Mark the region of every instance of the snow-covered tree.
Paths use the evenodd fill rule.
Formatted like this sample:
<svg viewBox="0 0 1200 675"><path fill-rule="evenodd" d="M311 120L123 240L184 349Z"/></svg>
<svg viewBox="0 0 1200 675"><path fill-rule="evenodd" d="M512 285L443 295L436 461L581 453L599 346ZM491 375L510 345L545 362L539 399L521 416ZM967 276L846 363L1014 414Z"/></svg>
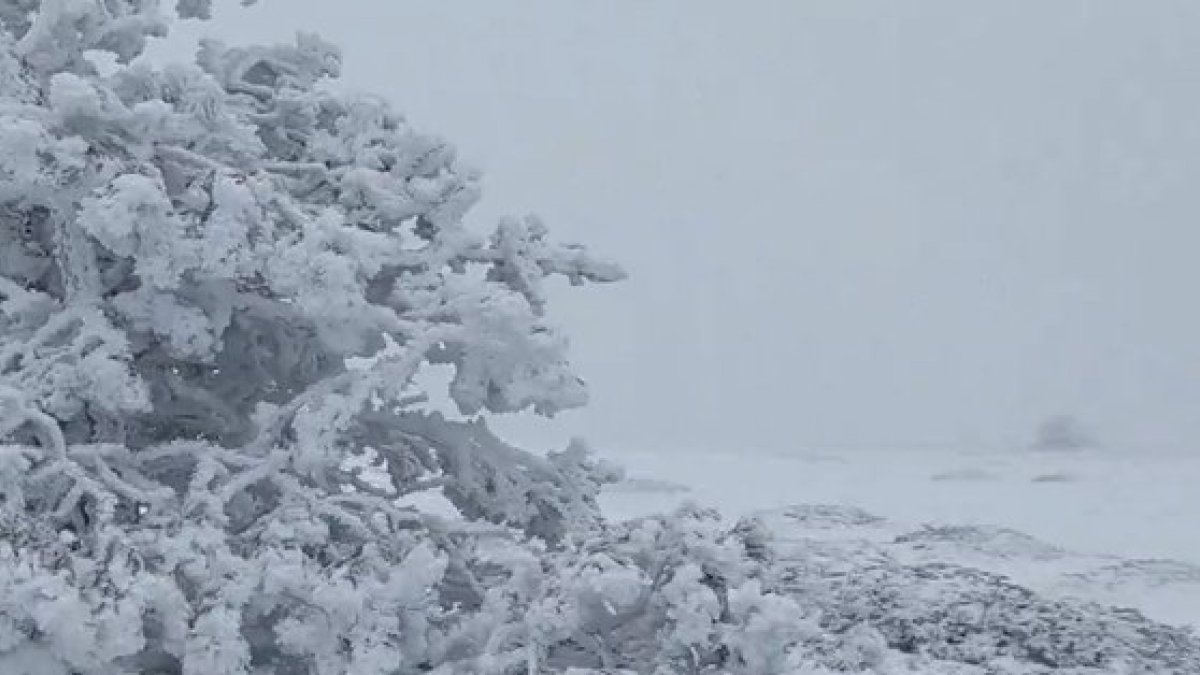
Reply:
<svg viewBox="0 0 1200 675"><path fill-rule="evenodd" d="M0 672L67 673L407 672L429 663L433 633L451 631L456 611L483 602L484 592L460 539L482 535L396 503L410 493L438 488L470 521L554 543L598 518L593 498L608 470L590 461L579 445L543 458L506 446L478 422L455 422L421 409L415 375L426 364L448 364L455 371L449 394L462 415L530 410L547 415L584 403L584 386L567 365L565 339L545 320L545 282L556 275L575 283L617 281L623 272L574 246L555 245L537 218L507 219L485 237L464 227L463 216L479 196L479 176L460 165L446 142L416 132L381 100L336 94L322 84L341 68L338 50L315 36L301 35L292 46L237 48L206 40L193 65L154 66L139 57L149 38L165 35L172 13L154 0L9 0L0 4L0 427L4 538L0 544ZM177 15L205 18L210 3L180 0ZM95 65L100 52L115 56L116 68L104 73Z"/></svg>

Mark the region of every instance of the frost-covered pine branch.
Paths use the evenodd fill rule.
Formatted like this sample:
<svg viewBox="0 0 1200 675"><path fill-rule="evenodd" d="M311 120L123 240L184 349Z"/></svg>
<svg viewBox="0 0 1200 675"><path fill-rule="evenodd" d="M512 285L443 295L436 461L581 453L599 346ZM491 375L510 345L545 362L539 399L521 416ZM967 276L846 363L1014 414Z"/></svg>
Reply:
<svg viewBox="0 0 1200 675"><path fill-rule="evenodd" d="M477 174L460 166L447 143L418 133L377 98L337 95L321 85L341 70L337 48L304 34L291 46L233 48L205 40L194 64L158 68L138 58L148 38L166 34L171 14L151 0L48 0L0 3L0 435L0 480L6 536L0 552L0 671L11 672L350 672L414 671L457 629L456 606L483 598L486 585L466 543L481 533L398 504L404 494L439 487L465 514L512 536L555 540L597 521L594 497L605 472L576 451L543 459L504 445L478 423L458 423L417 410L416 374L431 361L454 366L452 397L462 413L562 410L584 402L584 389L565 361L566 342L545 319L542 284L556 274L575 282L619 280L621 271L575 247L554 246L537 220L505 220L491 237L474 234L461 220L479 194ZM368 480L346 460L370 455L384 481ZM206 19L211 3L181 0L177 16ZM119 67L102 75L88 58L95 51L111 52Z"/></svg>

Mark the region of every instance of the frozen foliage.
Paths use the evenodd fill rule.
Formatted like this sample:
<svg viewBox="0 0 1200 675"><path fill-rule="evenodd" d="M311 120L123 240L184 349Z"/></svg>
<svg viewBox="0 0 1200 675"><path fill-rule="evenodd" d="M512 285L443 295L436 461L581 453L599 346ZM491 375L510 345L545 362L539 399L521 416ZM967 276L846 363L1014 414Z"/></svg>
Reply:
<svg viewBox="0 0 1200 675"><path fill-rule="evenodd" d="M524 672L532 648L541 672L638 673L875 673L953 673L957 675L1186 675L1200 671L1200 640L1189 631L1156 623L1131 610L1118 610L1078 601L1042 597L997 574L957 565L903 560L887 548L849 540L787 540L788 529L754 518L729 524L712 512L687 505L674 514L605 525L567 547L539 556L546 574L524 577L518 593L509 585L470 647L481 653L466 670L461 662L437 672ZM804 511L804 528L863 527L861 512L826 507ZM920 533L923 540L960 539L964 533L951 529ZM528 548L513 548L508 560L527 555ZM969 546L987 534L966 533ZM512 544L488 543L492 551Z"/></svg>
<svg viewBox="0 0 1200 675"><path fill-rule="evenodd" d="M1194 639L1133 617L1050 604L986 576L883 564L839 575L776 550L765 528L750 520L731 527L701 508L622 524L603 523L595 502L601 485L619 477L577 443L543 458L507 445L488 432L482 415L526 411L549 415L585 402L585 389L566 363L566 340L545 320L546 282L558 275L574 284L616 281L623 272L574 246L554 244L537 218L507 219L484 237L464 227L463 218L479 194L478 175L460 166L447 143L418 133L380 100L336 94L323 84L341 70L337 48L304 34L291 45L239 48L204 41L194 64L157 68L137 59L148 39L165 33L173 16L202 20L212 9L208 0L179 0L173 13L155 0L0 0L0 673L16 675L338 675L575 672L693 673L892 672L911 662L931 673L945 664L1085 667L1119 663L1196 667ZM464 422L426 408L416 374L429 363L453 368L449 394ZM430 490L443 494L461 517L440 517L404 504ZM1001 605L984 626L961 620L956 598ZM93 63L102 51L117 65L102 72Z"/></svg>
<svg viewBox="0 0 1200 675"><path fill-rule="evenodd" d="M907 566L884 560L858 563L845 568L803 565L780 578L787 588L825 610L819 617L822 628L837 635L867 624L880 635L883 643L897 651L931 660L970 664L1011 672L1148 673L1191 673L1200 668L1200 645L1190 631L1158 625L1133 612L1042 598L1000 576L969 568L939 563Z"/></svg>
<svg viewBox="0 0 1200 675"><path fill-rule="evenodd" d="M461 413L535 411L547 415L585 402L585 390L565 359L566 342L544 318L546 279L559 274L573 283L616 281L623 272L576 247L555 245L535 218L505 220L488 236L475 235L461 220L479 194L477 174L460 166L447 143L415 132L381 100L333 94L321 84L341 68L337 48L306 34L293 45L239 48L204 42L195 64L157 68L136 59L149 38L165 34L172 14L153 0L7 0L0 7L0 384L0 481L4 533L0 557L0 672L383 673L427 668L471 627L462 615L486 600L474 541L487 535L554 542L597 524L595 494L612 471L591 461L580 444L542 458L506 446L478 422L454 422L414 407L424 399L413 378L425 363L453 366L451 396ZM469 522L449 522L397 504L401 496L434 489L441 490ZM181 0L175 10L184 18L208 17L211 3ZM106 75L93 66L94 52L110 52L118 65Z"/></svg>
<svg viewBox="0 0 1200 675"><path fill-rule="evenodd" d="M919 663L918 672L941 672L938 665L955 664L954 673L1172 673L1193 673L1200 664L1200 641L1193 632L1150 621L1135 610L1102 607L1090 598L1104 598L1120 584L1144 594L1147 583L1168 584L1167 593L1188 592L1187 585L1196 583L1190 565L1165 561L1129 561L1070 553L1009 529L983 526L924 527L916 529L848 508L815 505L759 513L758 517L773 534L776 562L766 573L771 579L764 587L806 599L804 610L815 613L823 631L835 633L868 625L880 633L890 651L876 672L906 672L898 664ZM1039 587L1039 594L1022 585L1027 583Z"/></svg>

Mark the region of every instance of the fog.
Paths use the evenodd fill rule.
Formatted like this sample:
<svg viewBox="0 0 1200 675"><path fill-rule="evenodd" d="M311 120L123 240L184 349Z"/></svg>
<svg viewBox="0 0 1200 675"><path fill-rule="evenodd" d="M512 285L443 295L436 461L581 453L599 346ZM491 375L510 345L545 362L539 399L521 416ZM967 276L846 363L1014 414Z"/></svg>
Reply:
<svg viewBox="0 0 1200 675"><path fill-rule="evenodd" d="M1187 448L1200 434L1200 319L1197 315L1200 191L1200 5L1189 2L1124 3L1087 1L978 3L761 0L739 3L694 0L470 2L264 0L251 10L224 6L216 24L191 28L236 42L288 40L296 29L315 30L345 48L347 85L387 96L420 128L444 135L486 173L485 198L471 216L482 229L504 213L538 212L561 238L580 241L626 265L632 276L625 284L559 293L551 315L573 335L576 367L592 386L592 406L549 423L503 421L507 434L535 445L555 445L578 433L601 447L789 452L812 448L1015 447L1025 443L1042 417L1073 413L1109 447L1133 451Z"/></svg>

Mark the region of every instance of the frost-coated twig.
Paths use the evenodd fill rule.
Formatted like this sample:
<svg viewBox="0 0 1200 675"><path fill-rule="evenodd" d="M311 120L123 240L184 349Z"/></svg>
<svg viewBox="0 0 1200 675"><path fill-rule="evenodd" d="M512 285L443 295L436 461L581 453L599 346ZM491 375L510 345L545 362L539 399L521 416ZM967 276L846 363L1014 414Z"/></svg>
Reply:
<svg viewBox="0 0 1200 675"><path fill-rule="evenodd" d="M277 442L295 416L307 407L319 404L321 400L342 388L363 381L368 375L354 371L348 371L318 382L274 412L257 436L247 447L247 451L253 454L264 453ZM407 381L417 371L429 349L456 333L452 327L433 327L405 346L402 354L382 360L376 367L385 370L392 381ZM380 377L377 371L374 377Z"/></svg>

